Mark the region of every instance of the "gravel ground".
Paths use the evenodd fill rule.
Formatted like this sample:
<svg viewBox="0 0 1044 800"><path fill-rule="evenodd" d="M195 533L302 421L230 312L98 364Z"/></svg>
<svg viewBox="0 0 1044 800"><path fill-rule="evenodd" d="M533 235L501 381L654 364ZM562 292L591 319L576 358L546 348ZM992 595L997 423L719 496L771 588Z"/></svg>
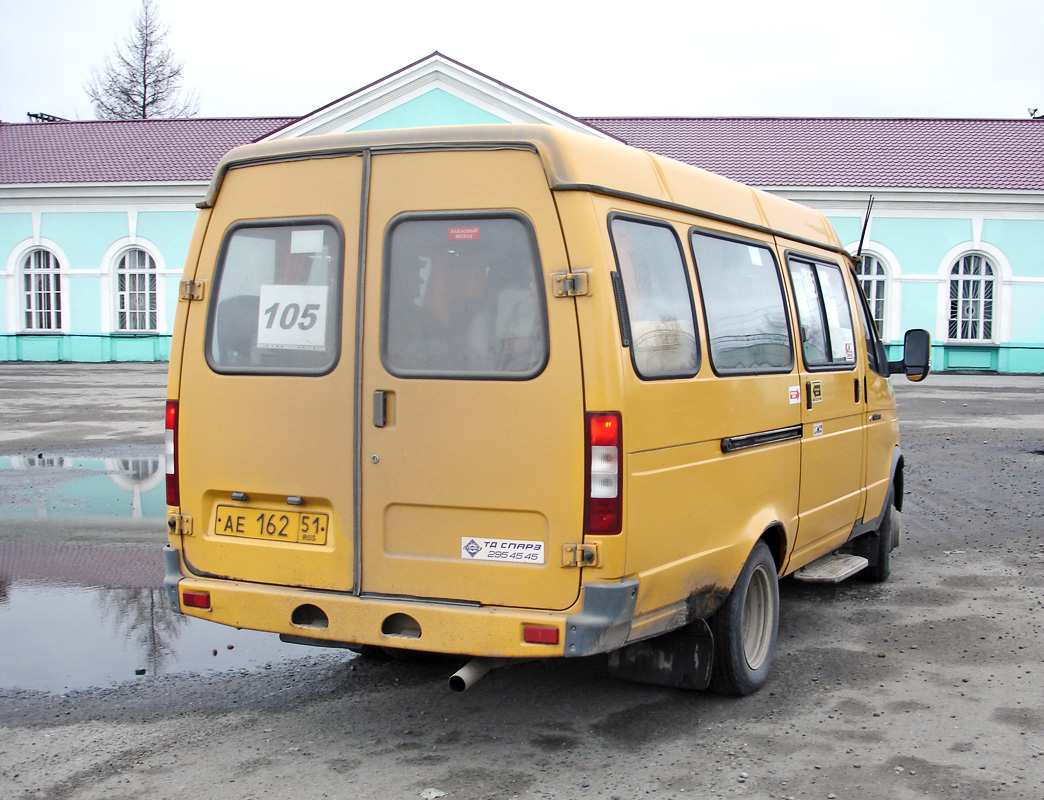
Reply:
<svg viewBox="0 0 1044 800"><path fill-rule="evenodd" d="M463 696L450 693L444 684L455 664L410 664L353 658L339 651L307 651L289 664L239 672L166 677L62 695L0 690L0 798L381 798L620 798L744 797L749 798L1044 798L1044 500L1040 483L1044 468L1044 378L933 375L921 386L895 379L907 467L904 537L889 583L823 587L783 581L779 649L769 686L752 697L733 699L616 682L606 677L604 657L527 664L493 672ZM95 453L160 441L163 382L161 367L0 366L0 455L72 447ZM53 416L39 412L39 398L53 405ZM71 400L60 387L65 380L76 389Z"/></svg>

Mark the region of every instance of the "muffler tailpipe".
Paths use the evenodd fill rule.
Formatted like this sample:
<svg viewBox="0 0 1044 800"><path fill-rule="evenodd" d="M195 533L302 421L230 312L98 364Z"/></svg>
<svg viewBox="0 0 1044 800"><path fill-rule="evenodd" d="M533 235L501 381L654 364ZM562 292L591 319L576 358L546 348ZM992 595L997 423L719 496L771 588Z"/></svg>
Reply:
<svg viewBox="0 0 1044 800"><path fill-rule="evenodd" d="M471 660L449 678L449 688L455 692L463 692L470 688L491 670L504 666L508 663L510 659L500 658L490 658L476 657Z"/></svg>

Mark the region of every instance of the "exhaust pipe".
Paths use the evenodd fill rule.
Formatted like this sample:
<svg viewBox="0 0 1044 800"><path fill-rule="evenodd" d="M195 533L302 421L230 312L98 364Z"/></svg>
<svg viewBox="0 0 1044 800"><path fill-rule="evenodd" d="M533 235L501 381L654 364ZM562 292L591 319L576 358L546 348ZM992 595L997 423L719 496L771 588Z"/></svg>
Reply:
<svg viewBox="0 0 1044 800"><path fill-rule="evenodd" d="M510 660L503 658L488 658L478 657L471 660L449 678L449 688L455 692L463 692L470 688L491 670L505 665Z"/></svg>

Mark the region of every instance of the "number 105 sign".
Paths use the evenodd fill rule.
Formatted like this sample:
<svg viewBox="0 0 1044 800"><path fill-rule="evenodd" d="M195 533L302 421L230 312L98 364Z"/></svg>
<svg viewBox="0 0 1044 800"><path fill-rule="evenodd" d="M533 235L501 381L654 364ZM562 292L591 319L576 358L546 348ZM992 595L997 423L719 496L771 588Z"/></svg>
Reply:
<svg viewBox="0 0 1044 800"><path fill-rule="evenodd" d="M257 335L258 347L289 349L324 349L325 342L328 287L304 285L261 285L260 290L260 302Z"/></svg>

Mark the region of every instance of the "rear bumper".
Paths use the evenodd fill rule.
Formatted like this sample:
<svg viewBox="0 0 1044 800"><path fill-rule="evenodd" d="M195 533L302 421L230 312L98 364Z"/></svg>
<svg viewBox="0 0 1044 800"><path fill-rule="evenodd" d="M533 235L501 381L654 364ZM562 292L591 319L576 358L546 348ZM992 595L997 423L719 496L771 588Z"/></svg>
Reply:
<svg viewBox="0 0 1044 800"><path fill-rule="evenodd" d="M166 572L165 585L168 603L177 612L235 627L328 641L483 657L528 658L589 655L610 651L624 644L631 627L638 591L638 579L614 583L584 584L575 607L559 612L478 606L396 598L368 596L184 576L178 551L168 545L164 551ZM523 641L526 625L557 629L558 644L539 644ZM184 591L210 593L210 609L182 607L181 596ZM322 614L294 614L304 606L315 606ZM401 626L402 614L417 624ZM309 624L295 624L294 619L309 618Z"/></svg>

